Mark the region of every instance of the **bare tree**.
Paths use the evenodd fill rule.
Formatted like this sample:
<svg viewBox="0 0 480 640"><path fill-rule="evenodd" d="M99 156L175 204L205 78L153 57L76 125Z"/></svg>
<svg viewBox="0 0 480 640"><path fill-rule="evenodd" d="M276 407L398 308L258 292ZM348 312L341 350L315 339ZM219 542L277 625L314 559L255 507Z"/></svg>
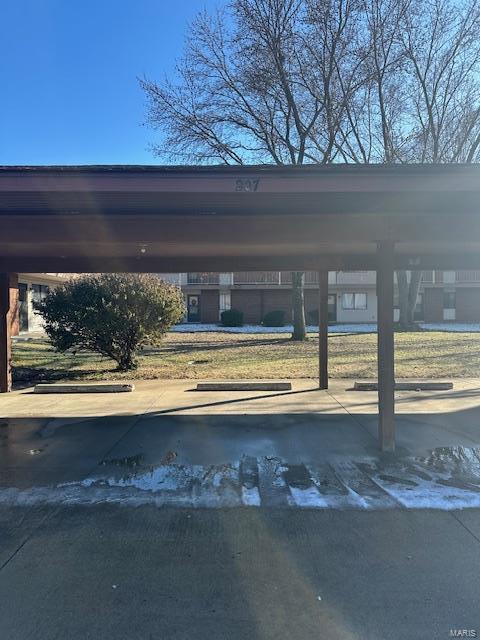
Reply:
<svg viewBox="0 0 480 640"><path fill-rule="evenodd" d="M478 0L461 3L450 0L406 0L399 2L388 0L364 0L368 48L371 53L368 60L369 70L364 76L369 79L348 110L353 114L349 119L350 129L345 132L342 155L346 161L360 161L395 163L421 163L474 162L479 160L480 130L480 5ZM397 272L401 327L410 328L414 325L414 314L423 272L414 271L410 273Z"/></svg>
<svg viewBox="0 0 480 640"><path fill-rule="evenodd" d="M191 25L183 58L178 62L174 81L166 79L160 83L144 78L140 81L148 100L148 123L162 135L152 151L166 161L231 164L378 163L477 162L480 145L480 27L479 0L460 3L455 0L232 0L214 14L201 13ZM398 274L402 323L411 324L422 273ZM295 339L305 338L302 274L293 276Z"/></svg>
<svg viewBox="0 0 480 640"><path fill-rule="evenodd" d="M352 92L358 67L353 15L361 8L356 0L333 0L324 6L312 1L294 0L236 0L213 15L201 13L191 26L184 57L177 66L177 81L157 83L144 78L141 84L148 98L149 124L163 133L162 142L152 149L162 158L203 163L248 164L254 163L293 164L334 162L338 155L340 125L346 106L346 96ZM293 276L293 313L295 330L292 337L297 340L305 340L305 320L302 289L304 279L300 273Z"/></svg>
<svg viewBox="0 0 480 640"><path fill-rule="evenodd" d="M418 5L403 16L400 33L401 44L405 59L408 81L406 88L411 111L416 122L398 154L403 161L424 163L461 162L477 161L480 139L479 34L480 5L476 0L468 3L461 8L456 4L442 0L430 0L425 14ZM423 272L410 272L408 284L406 276L397 272L400 310L400 325L410 329L414 323L413 319Z"/></svg>

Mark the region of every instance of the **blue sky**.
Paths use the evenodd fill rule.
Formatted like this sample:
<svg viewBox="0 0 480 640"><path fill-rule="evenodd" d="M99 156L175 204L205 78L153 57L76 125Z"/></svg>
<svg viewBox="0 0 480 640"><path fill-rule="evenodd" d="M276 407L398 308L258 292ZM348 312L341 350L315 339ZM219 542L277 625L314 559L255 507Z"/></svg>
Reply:
<svg viewBox="0 0 480 640"><path fill-rule="evenodd" d="M217 6L220 0L3 0L0 30L0 164L28 164L159 163L148 149L148 144L156 134L142 124L145 118L145 101L136 79L144 74L151 78L160 79L172 70L176 59L181 55L187 24L200 10Z"/></svg>

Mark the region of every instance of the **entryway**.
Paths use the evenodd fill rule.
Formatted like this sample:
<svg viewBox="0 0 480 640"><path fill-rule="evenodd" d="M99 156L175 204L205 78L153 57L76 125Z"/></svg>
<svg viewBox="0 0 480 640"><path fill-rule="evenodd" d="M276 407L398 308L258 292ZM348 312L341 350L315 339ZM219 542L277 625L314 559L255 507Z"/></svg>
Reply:
<svg viewBox="0 0 480 640"><path fill-rule="evenodd" d="M187 297L187 318L188 322L200 322L200 295L196 294L189 294Z"/></svg>

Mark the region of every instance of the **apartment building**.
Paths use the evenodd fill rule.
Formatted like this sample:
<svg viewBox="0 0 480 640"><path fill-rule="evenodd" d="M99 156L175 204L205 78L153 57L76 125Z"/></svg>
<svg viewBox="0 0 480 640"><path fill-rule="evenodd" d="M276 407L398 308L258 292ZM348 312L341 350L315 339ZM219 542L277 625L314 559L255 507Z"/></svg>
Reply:
<svg viewBox="0 0 480 640"><path fill-rule="evenodd" d="M42 321L38 314L34 312L34 303L45 297L50 289L65 281L71 275L60 273L18 273L18 299L17 312L14 316L14 322L12 326L12 335L16 335L20 332L34 332L42 330Z"/></svg>
<svg viewBox="0 0 480 640"><path fill-rule="evenodd" d="M258 324L269 311L280 309L284 310L287 323L291 317L291 272L269 272L197 273L157 274L163 278L180 286L184 292L187 309L186 322L199 323L214 323L219 322L221 311L232 308L242 310L246 324ZM415 314L416 320L427 322L480 322L480 271L424 271ZM329 272L329 321L341 323L367 323L376 321L376 295L375 272L365 271L349 272ZM317 298L318 272L307 272L305 276L305 307L307 323L315 324L317 319ZM398 292L396 292L396 314L398 319Z"/></svg>
<svg viewBox="0 0 480 640"><path fill-rule="evenodd" d="M242 310L246 324L259 324L267 312L280 309L284 310L287 323L291 318L291 272L255 272L228 273L190 273L158 274L161 278L180 286L184 292L187 311L185 322L196 323L217 323L223 310L233 308ZM427 322L480 322L480 271L424 271L415 314L416 320ZM329 272L329 321L341 323L368 323L376 321L376 297L375 272L366 271ZM34 302L43 298L51 288L63 282L71 274L55 273L19 273L18 278L18 310L12 328L12 333L42 331L42 320L34 311ZM305 272L305 307L307 323L317 324L318 272ZM398 319L398 293L396 293L396 314Z"/></svg>

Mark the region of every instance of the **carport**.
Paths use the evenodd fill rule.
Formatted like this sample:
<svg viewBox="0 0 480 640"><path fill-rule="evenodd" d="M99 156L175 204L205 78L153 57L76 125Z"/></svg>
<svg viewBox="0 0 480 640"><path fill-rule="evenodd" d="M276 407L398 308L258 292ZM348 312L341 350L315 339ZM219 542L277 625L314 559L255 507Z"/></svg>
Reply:
<svg viewBox="0 0 480 640"><path fill-rule="evenodd" d="M328 388L328 270L375 270L377 274L378 318L379 441L381 449L392 451L395 447L393 290L395 269L480 269L480 167L472 165L362 165L333 165L329 166L185 167L126 166L0 167L0 392L11 390L10 321L15 302L15 274L20 271L37 272L158 272L260 270L319 270L319 388Z"/></svg>

